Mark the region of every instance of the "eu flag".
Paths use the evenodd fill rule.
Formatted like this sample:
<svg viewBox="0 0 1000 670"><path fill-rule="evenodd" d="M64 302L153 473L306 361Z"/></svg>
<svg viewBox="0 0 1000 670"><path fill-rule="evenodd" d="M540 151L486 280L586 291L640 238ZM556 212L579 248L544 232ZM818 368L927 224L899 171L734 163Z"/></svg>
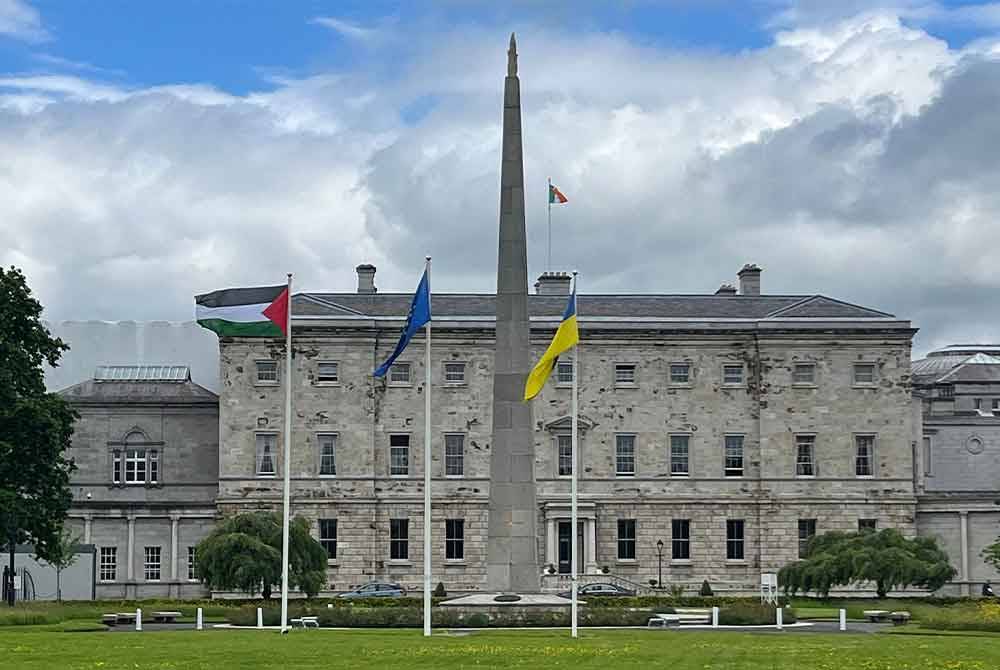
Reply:
<svg viewBox="0 0 1000 670"><path fill-rule="evenodd" d="M374 377L383 377L397 358L403 351L417 331L431 320L431 310L429 284L426 268L412 301L404 328L396 347L388 359L374 371Z"/></svg>

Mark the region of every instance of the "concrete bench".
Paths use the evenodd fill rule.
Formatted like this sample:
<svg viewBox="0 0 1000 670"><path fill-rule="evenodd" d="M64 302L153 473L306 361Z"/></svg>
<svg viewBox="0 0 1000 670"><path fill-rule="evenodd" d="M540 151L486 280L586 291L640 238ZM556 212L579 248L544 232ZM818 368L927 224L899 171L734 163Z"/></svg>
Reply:
<svg viewBox="0 0 1000 670"><path fill-rule="evenodd" d="M889 611L881 610L868 610L863 612L865 618L874 623L884 622L889 619L890 613Z"/></svg>
<svg viewBox="0 0 1000 670"><path fill-rule="evenodd" d="M113 613L109 614L103 614L101 620L103 624L110 626L115 626L118 622L118 615Z"/></svg>
<svg viewBox="0 0 1000 670"><path fill-rule="evenodd" d="M673 614L657 614L656 616L649 619L647 623L647 627L654 628L664 628L673 625L679 624L681 618Z"/></svg>
<svg viewBox="0 0 1000 670"><path fill-rule="evenodd" d="M904 625L908 623L911 617L910 613L906 611L894 611L889 614L889 618L890 618L894 625Z"/></svg>
<svg viewBox="0 0 1000 670"><path fill-rule="evenodd" d="M118 624L127 624L136 622L136 612L127 612L125 613L116 613L116 620Z"/></svg>
<svg viewBox="0 0 1000 670"><path fill-rule="evenodd" d="M182 613L178 611L159 611L150 613L155 623L175 623L176 619L182 616Z"/></svg>
<svg viewBox="0 0 1000 670"><path fill-rule="evenodd" d="M304 628L312 627L319 628L318 617L316 616L302 616L304 617L290 619L290 621L293 626L297 624Z"/></svg>

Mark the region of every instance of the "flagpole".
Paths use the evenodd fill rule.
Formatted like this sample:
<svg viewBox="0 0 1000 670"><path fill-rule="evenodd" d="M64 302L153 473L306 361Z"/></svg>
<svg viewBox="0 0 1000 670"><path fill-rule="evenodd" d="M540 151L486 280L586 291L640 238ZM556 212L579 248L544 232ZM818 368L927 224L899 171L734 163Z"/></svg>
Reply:
<svg viewBox="0 0 1000 670"><path fill-rule="evenodd" d="M286 350L285 399L283 461L283 510L282 533L282 573L281 596L281 633L287 633L288 629L289 544L290 502L290 459L291 427L292 417L291 410L292 388L292 323L291 314L292 292L292 274L288 272L287 279Z"/></svg>
<svg viewBox="0 0 1000 670"><path fill-rule="evenodd" d="M579 552L577 494L578 460L578 364L580 345L577 341L573 354L572 399L571 416L572 463L571 470L571 571L571 636L575 639L578 635L578 556ZM573 287L572 288L575 314L577 319L577 328L579 328L579 304L576 298L577 271L573 271Z"/></svg>
<svg viewBox="0 0 1000 670"><path fill-rule="evenodd" d="M425 358L425 406L424 467L424 585L423 601L424 636L431 636L431 581L432 577L431 562L432 513L431 502L431 387L432 383L431 356L431 320L425 323L426 335ZM428 313L431 314L431 276L431 256L426 256L425 274L427 279Z"/></svg>
<svg viewBox="0 0 1000 670"><path fill-rule="evenodd" d="M547 258L546 272L551 272L551 249L552 245L551 224L552 185L551 184L551 178L548 178L548 186L546 196L547 196L548 216L548 235Z"/></svg>

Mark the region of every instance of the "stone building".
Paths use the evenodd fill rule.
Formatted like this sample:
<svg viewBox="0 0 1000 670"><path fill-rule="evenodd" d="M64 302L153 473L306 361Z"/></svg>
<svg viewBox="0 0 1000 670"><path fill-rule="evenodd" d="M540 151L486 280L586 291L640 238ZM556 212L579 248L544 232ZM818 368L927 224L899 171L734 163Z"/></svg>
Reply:
<svg viewBox="0 0 1000 670"><path fill-rule="evenodd" d="M911 324L892 315L819 295L769 295L761 293L761 269L748 264L739 272L740 290L727 285L708 295L581 295L578 299L580 330L580 522L574 543L569 522L569 429L571 365L563 360L533 407L539 570L543 588L561 588L574 549L587 575L609 574L641 585L657 577L661 540L663 581L695 586L707 579L718 589L756 590L761 571L773 571L796 557L805 539L820 531L894 527L911 536L917 532L913 467L919 418L912 408L910 376ZM293 298L293 410L291 472L293 513L309 518L329 553L329 588L339 590L378 577L419 589L422 574L424 341L417 337L384 380L372 378L372 370L391 353L412 296L376 292L372 266L359 266L357 293L300 293ZM495 316L494 295L435 294L432 385L433 571L451 592L485 589ZM280 506L284 368L282 341L244 338L220 339L220 435L218 505L221 513ZM559 321L569 289L568 275L544 274L529 299L533 357L541 355ZM123 425L112 439L121 440L130 428Z"/></svg>
<svg viewBox="0 0 1000 670"><path fill-rule="evenodd" d="M922 433L915 472L918 498L917 530L919 534L937 537L949 553L958 574L948 590L956 594L977 595L983 582L1000 580L1000 573L982 560L981 551L1000 537L1000 387L1000 345L951 345L912 363L914 391L922 413Z"/></svg>
<svg viewBox="0 0 1000 670"><path fill-rule="evenodd" d="M191 381L185 366L101 366L92 379L59 391L79 414L68 455L78 466L70 481L74 498L69 525L84 543L96 545L96 598L202 597L206 592L194 577L193 547L211 531L216 513L215 499L218 488L218 396Z"/></svg>

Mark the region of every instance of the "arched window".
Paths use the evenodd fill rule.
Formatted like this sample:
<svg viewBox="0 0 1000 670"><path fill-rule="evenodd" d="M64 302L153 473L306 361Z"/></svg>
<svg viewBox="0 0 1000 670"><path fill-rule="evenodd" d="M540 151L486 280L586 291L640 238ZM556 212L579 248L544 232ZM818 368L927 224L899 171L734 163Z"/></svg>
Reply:
<svg viewBox="0 0 1000 670"><path fill-rule="evenodd" d="M150 446L150 440L141 430L133 429L122 440L124 448L113 450L113 482L117 484L134 485L157 484L159 480L159 450Z"/></svg>

